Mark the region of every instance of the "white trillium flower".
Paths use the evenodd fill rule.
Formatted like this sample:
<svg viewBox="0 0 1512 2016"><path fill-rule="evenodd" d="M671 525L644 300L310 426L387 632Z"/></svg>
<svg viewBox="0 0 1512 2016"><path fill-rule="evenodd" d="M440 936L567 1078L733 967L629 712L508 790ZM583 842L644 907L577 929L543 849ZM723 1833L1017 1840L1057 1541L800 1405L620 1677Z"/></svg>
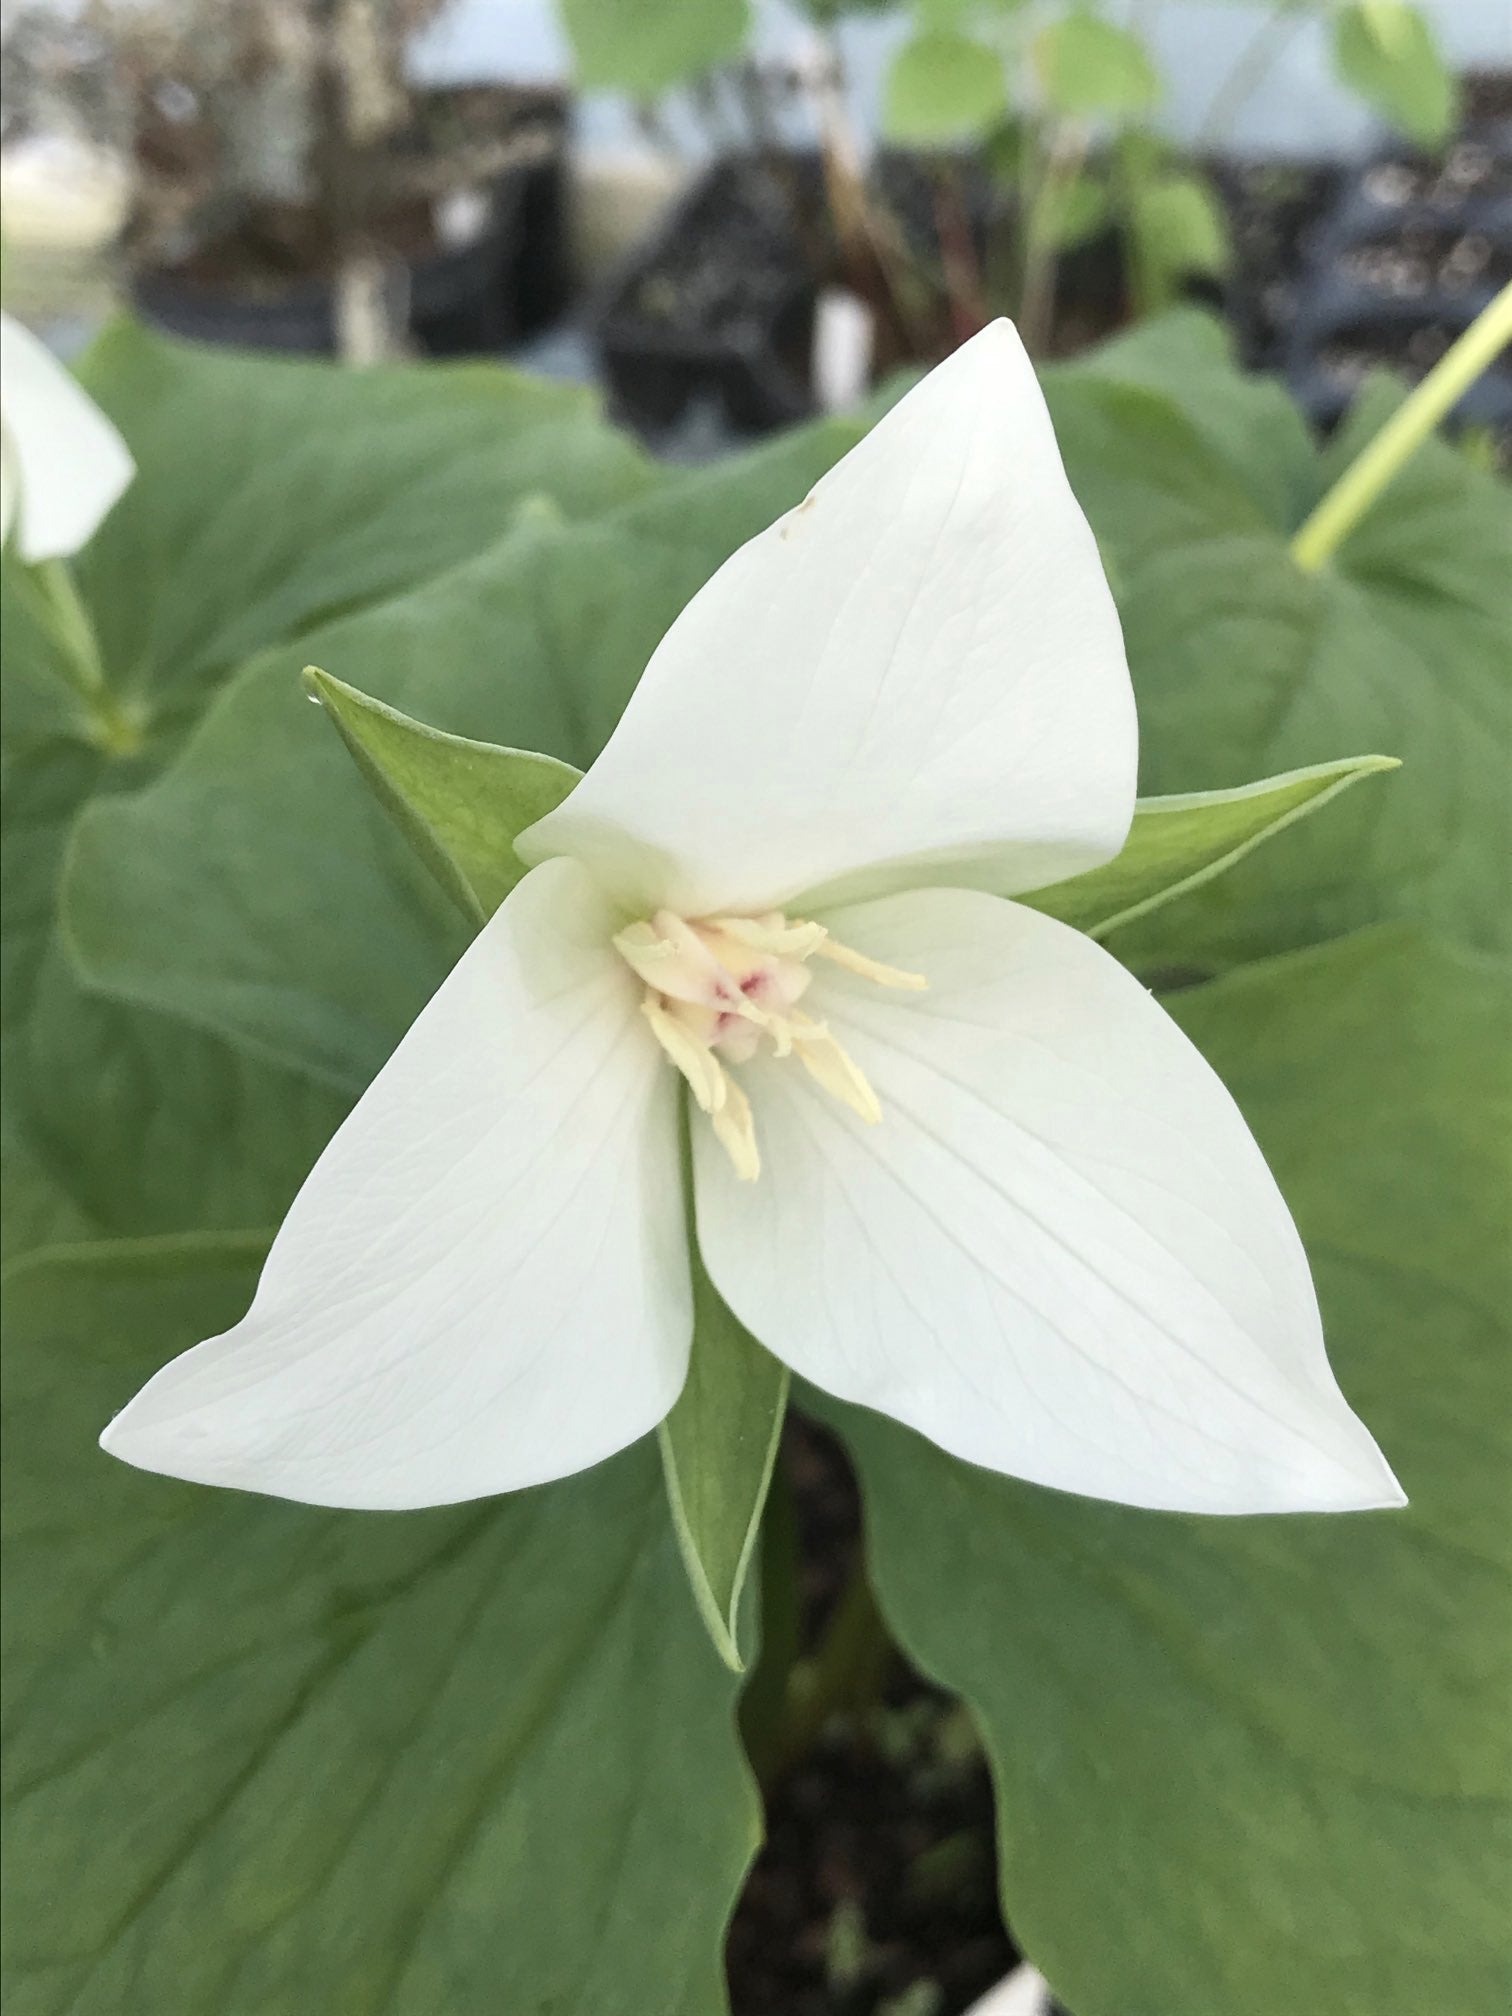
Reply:
<svg viewBox="0 0 1512 2016"><path fill-rule="evenodd" d="M1113 858L1133 817L1137 725L1118 621L1090 531L1070 491L1032 369L1010 325L999 321L932 373L789 513L734 555L672 624L603 754L562 805L519 838L530 871L478 936L321 1157L276 1237L248 1316L163 1369L106 1430L105 1447L146 1469L323 1504L394 1509L469 1499L557 1478L603 1459L655 1427L680 1395L693 1321L678 1113L689 1087L696 1239L713 1284L769 1351L823 1390L894 1416L961 1458L1049 1486L1140 1505L1222 1514L1401 1504L1400 1488L1330 1375L1307 1261L1287 1208L1232 1098L1148 992L1091 939L1010 899Z"/></svg>
<svg viewBox="0 0 1512 2016"><path fill-rule="evenodd" d="M12 317L0 312L0 544L9 539L14 523L19 556L29 563L64 557L82 548L132 479L135 465L118 431L40 340Z"/></svg>

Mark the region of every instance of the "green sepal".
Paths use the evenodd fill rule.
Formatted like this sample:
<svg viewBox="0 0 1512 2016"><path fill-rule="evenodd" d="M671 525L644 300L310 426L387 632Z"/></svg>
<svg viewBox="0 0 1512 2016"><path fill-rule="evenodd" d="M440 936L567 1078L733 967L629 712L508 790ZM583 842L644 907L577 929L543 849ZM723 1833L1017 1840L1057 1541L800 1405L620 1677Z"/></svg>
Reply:
<svg viewBox="0 0 1512 2016"><path fill-rule="evenodd" d="M748 1648L741 1646L741 1600L773 1471L788 1399L789 1372L752 1337L719 1297L694 1247L691 1251L694 1293L694 1331L688 1375L682 1394L658 1431L671 1516L697 1606L719 1655L734 1672L746 1670Z"/></svg>
<svg viewBox="0 0 1512 2016"><path fill-rule="evenodd" d="M1372 755L1319 764L1232 789L1170 795L1138 801L1127 841L1117 858L1098 869L1022 897L1022 901L1095 937L1104 936L1216 878L1260 844L1319 809L1362 778L1400 768L1396 758Z"/></svg>
<svg viewBox="0 0 1512 2016"><path fill-rule="evenodd" d="M302 675L311 695L325 709L366 781L439 880L476 922L488 918L527 871L512 848L516 836L560 804L581 777L577 769L550 756L506 748L445 733L417 721L312 665Z"/></svg>

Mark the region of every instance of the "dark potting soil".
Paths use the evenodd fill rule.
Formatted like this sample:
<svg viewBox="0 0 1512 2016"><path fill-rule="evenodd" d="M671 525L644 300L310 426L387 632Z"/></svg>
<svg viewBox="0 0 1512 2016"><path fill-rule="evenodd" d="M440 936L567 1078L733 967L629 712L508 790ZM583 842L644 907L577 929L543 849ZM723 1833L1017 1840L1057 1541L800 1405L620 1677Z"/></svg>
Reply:
<svg viewBox="0 0 1512 2016"><path fill-rule="evenodd" d="M733 2016L958 2016L1019 1961L998 1909L992 1799L987 1770L967 1711L890 1652L878 1705L834 1715L805 1756L788 1767L767 1792L767 1836L732 1924L727 1949ZM860 1549L860 1505L854 1477L836 1440L800 1417L789 1415L782 1454L783 1480L793 1493L801 1542L802 1644L811 1650L833 1616Z"/></svg>
<svg viewBox="0 0 1512 2016"><path fill-rule="evenodd" d="M864 295L876 309L875 376L946 356L970 329L955 326L940 275L949 260L967 299L981 294L995 198L982 175L952 160L884 150L869 171L871 236L842 253L828 215L821 163L816 155L785 153L734 155L713 165L611 282L594 316L596 343L616 416L650 436L678 425L688 406L710 403L735 432L760 432L808 416L813 404L809 370L816 297L823 287L839 283ZM1061 264L1056 354L1106 336L1125 319L1121 266L1112 240L1073 251ZM967 322L986 308L966 308Z"/></svg>
<svg viewBox="0 0 1512 2016"><path fill-rule="evenodd" d="M1226 212L1233 248L1232 275L1222 298L1242 361L1249 369L1278 369L1284 338L1295 316L1300 279L1314 236L1342 184L1342 171L1332 163L1280 162L1238 163L1220 159L1206 163Z"/></svg>
<svg viewBox="0 0 1512 2016"><path fill-rule="evenodd" d="M680 229L666 236L618 305L619 315L666 339L756 346L765 342L771 325L807 278L803 238L806 231L817 241L823 230L822 196L814 164L802 157L781 156L716 169L704 180L680 214Z"/></svg>
<svg viewBox="0 0 1512 2016"><path fill-rule="evenodd" d="M1314 420L1326 427L1336 422L1370 372L1385 368L1415 381L1428 371L1512 277L1512 119L1471 122L1439 156L1427 157L1400 145L1383 148L1371 162L1347 176L1305 246L1289 327L1278 356L1295 394ZM1457 412L1460 422L1512 432L1512 366L1504 360L1490 368L1465 396Z"/></svg>

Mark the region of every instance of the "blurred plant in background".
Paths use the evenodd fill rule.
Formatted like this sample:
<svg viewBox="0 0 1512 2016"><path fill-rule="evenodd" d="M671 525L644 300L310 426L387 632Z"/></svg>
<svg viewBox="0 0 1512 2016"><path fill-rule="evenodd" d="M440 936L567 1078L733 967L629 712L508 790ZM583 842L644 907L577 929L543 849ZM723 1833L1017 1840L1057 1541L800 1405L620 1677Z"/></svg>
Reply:
<svg viewBox="0 0 1512 2016"><path fill-rule="evenodd" d="M752 23L742 2L638 10L632 35L621 12L582 0L561 0L583 83L650 95L685 87L729 143L731 105L745 146L770 161L780 150L774 109L795 96L808 98L822 159L829 229L820 242L803 210L804 186L789 172L794 234L831 280L862 293L879 319L879 360L933 359L999 311L1015 315L1032 351L1065 350L1119 322L1161 311L1194 285L1217 283L1230 265L1229 223L1206 161L1294 32L1307 20L1327 15L1337 76L1390 125L1424 147L1443 143L1456 122L1456 88L1422 12L1401 0L1277 0L1216 93L1194 148L1187 153L1162 136L1157 121L1165 86L1140 10L1019 0L916 0L887 79L883 138L914 155L913 184L931 192L923 229L899 200L897 165L865 174L862 151L845 118L845 70L833 30L847 15L897 10L826 0L806 6L813 42L805 61L764 63L742 53ZM1120 289L1091 327L1075 316L1056 329L1056 270L1067 254L1111 236Z"/></svg>

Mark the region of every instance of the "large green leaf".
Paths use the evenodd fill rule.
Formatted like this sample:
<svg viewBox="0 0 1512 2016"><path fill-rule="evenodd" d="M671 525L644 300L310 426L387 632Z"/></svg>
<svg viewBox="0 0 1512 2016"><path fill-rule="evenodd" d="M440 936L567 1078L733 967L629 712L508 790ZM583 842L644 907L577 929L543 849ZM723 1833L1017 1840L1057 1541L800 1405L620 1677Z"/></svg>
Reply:
<svg viewBox="0 0 1512 2016"><path fill-rule="evenodd" d="M113 993L174 1013L331 1084L360 1091L466 942L465 924L394 829L339 744L305 700L298 678L303 659L446 733L540 751L583 768L606 739L656 642L689 597L733 548L797 500L855 435L831 424L673 486L586 527L530 520L477 558L390 604L329 625L290 649L258 658L230 685L175 768L132 800L98 805L81 824L67 886L70 943L91 980Z"/></svg>
<svg viewBox="0 0 1512 2016"><path fill-rule="evenodd" d="M1506 487L1441 442L1429 442L1321 573L1305 576L1288 554L1288 536L1328 483L1332 465L1312 456L1306 491L1299 488L1295 450L1268 418L1275 401L1213 357L1192 371L1190 393L1154 385L1153 338L1142 359L1115 345L1106 373L1097 357L1056 375L1048 389L1072 479L1097 532L1119 604L1140 706L1143 790L1159 794L1234 784L1350 747L1390 750L1405 766L1392 790L1354 793L1323 823L1301 825L1214 885L1159 914L1160 943L1128 948L1128 956L1163 955L1178 940L1188 956L1223 963L1320 939L1389 916L1416 918L1493 950L1512 945L1505 862L1512 858L1512 802L1504 786L1512 739L1512 684L1506 677L1506 639L1512 632L1512 505ZM1243 473L1249 442L1255 477Z"/></svg>
<svg viewBox="0 0 1512 2016"><path fill-rule="evenodd" d="M1298 526L1318 494L1318 460L1306 418L1279 380L1236 371L1227 331L1212 316L1193 307L1146 320L1106 343L1080 364L1052 369L1046 376L1052 398L1062 381L1074 383L1086 376L1143 389L1177 405L1183 419L1223 466L1229 479L1219 507L1223 523L1234 520L1236 489L1251 505L1240 522L1249 523L1254 510L1283 534ZM1158 497L1175 487L1162 459L1152 486ZM1188 457L1190 482L1200 485L1211 465ZM1164 445L1181 457L1185 437L1180 431Z"/></svg>
<svg viewBox="0 0 1512 2016"><path fill-rule="evenodd" d="M1208 1521L1139 1512L1038 1490L958 1463L879 1417L831 1406L861 1467L876 1592L914 1659L972 1704L992 1761L999 1806L1003 1901L1015 1931L1078 2016L1419 2016L1427 2009L1500 2016L1511 1962L1504 1898L1512 1769L1506 1703L1512 1682L1512 1502L1509 1439L1509 990L1495 969L1392 928L1258 966L1174 1000L1181 1019L1235 1092L1295 1209L1318 1277L1332 1353L1345 1388L1382 1441L1412 1501L1402 1514Z"/></svg>
<svg viewBox="0 0 1512 2016"><path fill-rule="evenodd" d="M756 1802L733 1729L733 1682L710 1649L690 1601L650 1442L578 1478L477 1506L405 1516L332 1513L168 1483L113 1462L94 1447L100 1426L166 1352L225 1324L243 1307L263 1239L191 1236L40 1253L13 1271L7 1290L7 1537L8 2007L18 2016L438 2016L648 2016L712 2016L725 2007L719 1956L725 1919L757 1838Z"/></svg>
<svg viewBox="0 0 1512 2016"><path fill-rule="evenodd" d="M591 394L489 364L397 366L362 372L183 345L118 322L94 345L82 368L85 385L119 425L137 461L139 476L81 559L80 577L112 683L163 719L203 703L205 685L264 646L300 633L318 619L393 595L489 545L506 529L523 499L543 496L572 518L647 488L653 472L627 438L604 426Z"/></svg>

